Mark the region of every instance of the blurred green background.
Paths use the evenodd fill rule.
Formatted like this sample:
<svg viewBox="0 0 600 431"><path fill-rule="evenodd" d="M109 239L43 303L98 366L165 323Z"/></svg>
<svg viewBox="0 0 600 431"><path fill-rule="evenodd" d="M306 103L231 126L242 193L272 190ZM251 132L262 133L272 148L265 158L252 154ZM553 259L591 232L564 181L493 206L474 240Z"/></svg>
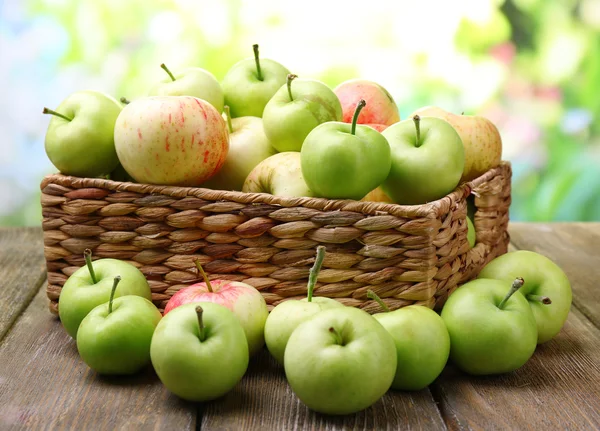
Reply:
<svg viewBox="0 0 600 431"><path fill-rule="evenodd" d="M497 124L504 140L503 158L512 162L514 171L511 219L533 221L572 220L600 220L600 98L600 0L397 0L372 0L368 2L242 0L166 0L150 2L141 0L5 0L0 3L0 80L2 87L0 106L0 225L36 225L40 224L39 186L42 176L55 171L45 155L43 141L49 118L40 114L43 106L54 108L69 94L80 89L93 89L130 98L144 96L151 85L165 76L159 65L164 61L172 70L191 65L208 69L220 80L233 63L252 54L251 45L259 42L262 56L276 59L300 76L318 78L333 87L346 79L360 77L380 83L392 93L403 117L423 105L437 105L451 111L485 115Z"/></svg>

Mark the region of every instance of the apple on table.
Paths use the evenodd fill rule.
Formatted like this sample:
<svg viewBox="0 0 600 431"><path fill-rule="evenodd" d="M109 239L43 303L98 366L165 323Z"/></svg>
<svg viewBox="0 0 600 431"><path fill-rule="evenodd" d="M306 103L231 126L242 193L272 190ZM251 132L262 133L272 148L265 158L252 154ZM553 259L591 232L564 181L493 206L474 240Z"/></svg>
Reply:
<svg viewBox="0 0 600 431"><path fill-rule="evenodd" d="M127 295L114 299L117 286L121 279L119 275L114 280L109 302L99 305L90 311L82 321L77 332L77 349L84 362L91 368L101 374L132 374L138 371L150 363L150 346L153 333L162 316L160 312L152 302L145 298L133 295Z"/></svg>
<svg viewBox="0 0 600 431"><path fill-rule="evenodd" d="M83 177L97 177L111 173L119 163L114 142L115 123L122 109L122 105L115 99L105 94L94 91L80 91L70 95L60 103L56 110L44 108L43 113L52 115L45 137L45 152L52 163L62 174Z"/></svg>
<svg viewBox="0 0 600 431"><path fill-rule="evenodd" d="M204 280L204 281L179 290L174 294L166 304L164 312L165 316L184 304L196 302L211 302L220 304L230 309L239 320L244 330L250 356L258 352L265 345L264 329L268 314L266 302L261 293L251 285L235 281L218 279L210 281L200 264L197 260L195 263Z"/></svg>
<svg viewBox="0 0 600 431"><path fill-rule="evenodd" d="M268 193L276 196L289 197L312 197L314 194L305 182L302 172L301 163L301 154L298 152L291 151L276 154L267 158L254 167L247 177L243 184L242 191L248 193Z"/></svg>

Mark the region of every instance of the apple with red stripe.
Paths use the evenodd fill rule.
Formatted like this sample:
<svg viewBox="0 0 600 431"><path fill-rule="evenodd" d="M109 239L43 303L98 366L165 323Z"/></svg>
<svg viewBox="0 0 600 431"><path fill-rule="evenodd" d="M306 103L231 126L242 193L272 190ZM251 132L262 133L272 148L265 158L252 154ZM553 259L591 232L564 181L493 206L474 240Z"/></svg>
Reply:
<svg viewBox="0 0 600 431"><path fill-rule="evenodd" d="M228 308L236 315L244 330L248 344L250 355L254 354L264 346L264 328L268 315L267 305L261 293L251 285L240 282L218 279L210 281L199 262L194 261L204 281L180 290L174 294L165 306L164 315L168 314L171 310L184 304L198 302L210 302L219 304Z"/></svg>
<svg viewBox="0 0 600 431"><path fill-rule="evenodd" d="M365 100L366 104L365 108L361 111L356 123L368 125L380 132L388 126L400 121L400 117L397 105L389 92L382 86L372 81L361 79L352 79L342 83L335 88L334 92L338 97L342 106L343 116L343 122L351 124L357 103L361 100Z"/></svg>

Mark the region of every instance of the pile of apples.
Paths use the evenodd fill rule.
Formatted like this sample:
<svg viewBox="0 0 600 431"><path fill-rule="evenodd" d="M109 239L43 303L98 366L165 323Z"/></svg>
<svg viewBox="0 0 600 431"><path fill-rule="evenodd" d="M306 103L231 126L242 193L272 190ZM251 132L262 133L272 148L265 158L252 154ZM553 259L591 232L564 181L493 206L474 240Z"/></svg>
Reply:
<svg viewBox="0 0 600 431"><path fill-rule="evenodd" d="M163 64L166 78L150 89L147 96L130 101L91 91L76 92L63 101L55 110L44 108L44 113L53 115L46 134L45 147L49 159L64 174L85 177L107 176L111 179L149 184L204 187L213 189L268 193L281 196L380 201L401 204L421 204L438 199L449 193L462 181L472 180L500 163L502 148L501 137L493 123L482 116L455 115L435 107L420 108L402 122L394 98L378 83L360 79L343 82L334 89L316 80L299 78L278 62L259 57L258 45L254 45L254 57L240 61L229 70L221 83L207 70L195 67L173 73Z"/></svg>
<svg viewBox="0 0 600 431"><path fill-rule="evenodd" d="M251 358L265 346L277 362L282 365L289 385L301 401L313 410L328 414L350 414L364 409L376 402L389 390L415 391L425 388L439 376L449 359L464 372L475 375L486 375L510 372L523 366L533 354L537 345L552 339L562 328L571 306L571 288L565 273L545 256L529 251L512 252L496 258L485 267L477 279L461 286L450 296L440 315L425 306L412 305L391 312L374 291L368 290L368 297L378 302L384 312L372 315L358 308L347 307L334 299L312 296L325 253L325 247L319 246L310 272L306 299L282 301L269 313L264 299L256 288L241 282L209 279L197 261L197 267L204 281L178 291L167 303L163 316L150 300L150 288L142 273L129 263L113 259L92 260L90 251L85 252L86 264L69 277L60 295L59 316L66 330L76 340L81 359L100 374L132 374L151 363L164 387L181 398L192 401L207 401L222 397L245 376Z"/></svg>

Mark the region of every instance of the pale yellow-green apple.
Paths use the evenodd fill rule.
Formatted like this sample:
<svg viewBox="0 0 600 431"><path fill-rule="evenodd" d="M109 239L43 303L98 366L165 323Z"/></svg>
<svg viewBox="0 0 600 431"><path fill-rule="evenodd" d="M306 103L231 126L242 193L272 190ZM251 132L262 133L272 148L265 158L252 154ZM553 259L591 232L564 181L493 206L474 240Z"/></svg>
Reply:
<svg viewBox="0 0 600 431"><path fill-rule="evenodd" d="M242 192L255 193L266 193L279 196L288 197L310 197L314 196L313 192L307 186L302 174L301 163L301 156L299 152L282 152L269 157L257 165L250 173L246 179L242 188Z"/></svg>
<svg viewBox="0 0 600 431"><path fill-rule="evenodd" d="M337 97L330 88L323 83L315 80L303 79L297 79L296 75L289 74L285 85L281 87L265 107L263 118L265 133L276 150L281 152L292 151L300 151L304 141L308 134L320 124L331 121L341 121L342 111L340 103Z"/></svg>
<svg viewBox="0 0 600 431"><path fill-rule="evenodd" d="M225 163L216 175L201 186L213 189L241 191L245 180L254 167L262 161L276 153L264 132L262 119L258 117L245 116L231 119L229 107L225 105L224 110L226 114L227 124L230 138L229 151Z"/></svg>
<svg viewBox="0 0 600 431"><path fill-rule="evenodd" d="M232 117L252 116L262 117L265 106L281 86L285 84L289 70L279 63L270 59L260 58L258 44L253 45L254 57L242 60L232 66L225 76L222 82L226 105L230 107Z"/></svg>
<svg viewBox="0 0 600 431"><path fill-rule="evenodd" d="M118 157L126 172L139 183L188 186L198 186L216 174L224 163L229 149L229 139L225 122L220 113L207 101L190 96L155 96L135 100L124 107L116 122L114 139Z"/></svg>
<svg viewBox="0 0 600 431"><path fill-rule="evenodd" d="M377 187L362 198L361 201L366 202L373 202L390 203L394 203L390 197L385 194L381 188L382 187Z"/></svg>
<svg viewBox="0 0 600 431"><path fill-rule="evenodd" d="M430 117L421 118L416 115L411 118L392 125L382 132L390 145L392 157L392 166L388 176L381 186L382 190L396 203L409 205L422 204L439 199L452 191L458 184L463 171L464 163L464 149L459 135L449 123L438 118Z"/></svg>
<svg viewBox="0 0 600 431"><path fill-rule="evenodd" d="M63 174L84 177L95 177L110 174L119 164L113 138L116 119L121 112L122 106L117 100L105 94L94 91L80 91L70 95L60 103L56 110L44 108L43 113L52 115L45 137L45 149L48 157L55 167Z"/></svg>
<svg viewBox="0 0 600 431"><path fill-rule="evenodd" d="M347 123L351 123L357 103L361 100L365 100L366 106L361 112L358 121L359 124L390 125L400 121L400 117L397 105L389 92L382 86L372 81L361 79L352 79L342 83L335 88L334 92L338 97L341 103L343 112L343 121ZM382 131L378 128L375 129Z"/></svg>
<svg viewBox="0 0 600 431"><path fill-rule="evenodd" d="M438 107L431 106L422 108L414 112L411 116L418 115L421 117L436 117L444 120L454 127L461 139L465 150L465 163L461 182L468 181L478 177L492 168L498 166L501 160L502 150L502 140L498 130L494 124L487 118L480 116L458 115L448 112Z"/></svg>
<svg viewBox="0 0 600 431"><path fill-rule="evenodd" d="M201 68L195 67L186 68L176 73L172 73L165 64L161 64L161 66L168 76L150 89L149 96L193 96L204 100L210 103L220 114L223 110L224 102L224 95L220 84L213 74L206 70Z"/></svg>

